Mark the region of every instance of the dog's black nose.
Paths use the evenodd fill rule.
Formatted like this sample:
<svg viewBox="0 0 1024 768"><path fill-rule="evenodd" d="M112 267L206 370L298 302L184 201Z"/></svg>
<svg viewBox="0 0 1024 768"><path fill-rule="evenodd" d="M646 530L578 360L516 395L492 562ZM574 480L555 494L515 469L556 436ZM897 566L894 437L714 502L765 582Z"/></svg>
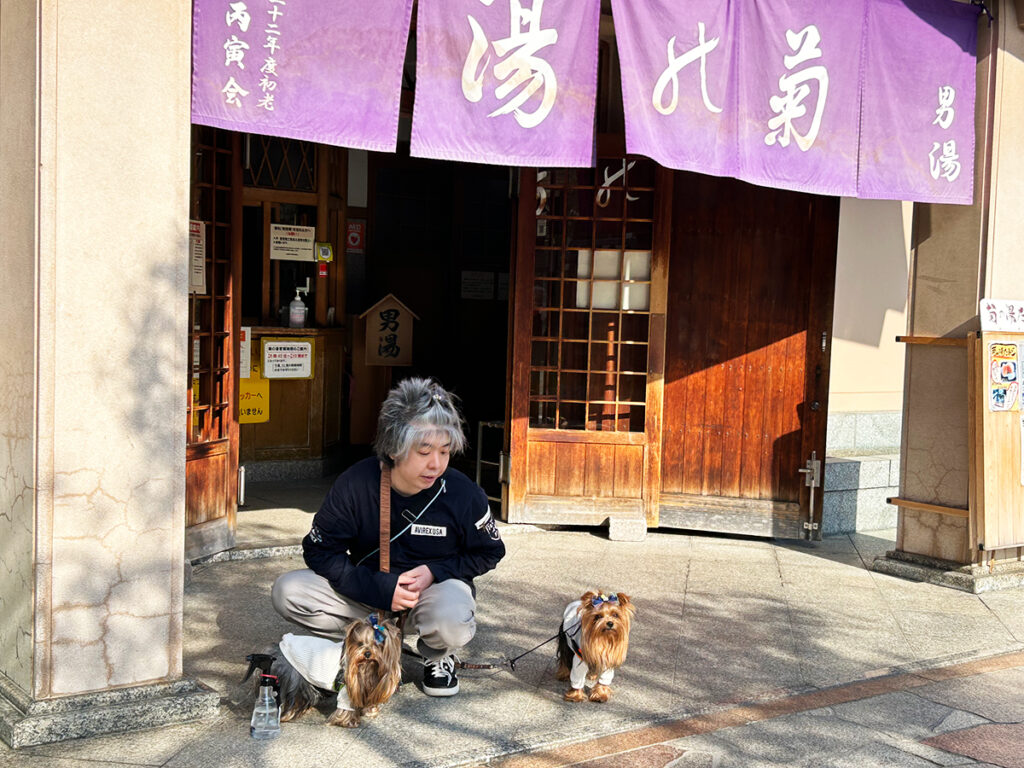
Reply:
<svg viewBox="0 0 1024 768"><path fill-rule="evenodd" d="M364 658L368 659L372 658L372 654L370 650L365 650L363 653Z"/></svg>
<svg viewBox="0 0 1024 768"><path fill-rule="evenodd" d="M613 629L615 625L613 621L607 621L605 626L609 629Z"/></svg>

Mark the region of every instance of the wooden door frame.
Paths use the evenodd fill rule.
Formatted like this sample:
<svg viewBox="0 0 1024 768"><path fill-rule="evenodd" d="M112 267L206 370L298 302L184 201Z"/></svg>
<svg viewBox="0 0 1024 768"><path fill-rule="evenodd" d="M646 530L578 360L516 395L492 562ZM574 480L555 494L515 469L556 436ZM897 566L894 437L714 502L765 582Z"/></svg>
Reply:
<svg viewBox="0 0 1024 768"><path fill-rule="evenodd" d="M219 454L227 456L226 515L185 527L185 544L186 558L190 559L232 548L235 544L239 487L239 427L237 413L239 378L237 370L240 348L241 303L239 294L241 283L242 184L243 180L241 134L233 131L231 136L230 213L230 285L226 286L226 292L229 297L230 317L225 318L225 327L229 329L230 344L224 346L225 366L223 385L229 397L227 409L222 418L229 420L225 439L210 442L186 444L186 462L205 459ZM211 281L210 288L212 294L216 290ZM208 279L215 280L215 275L208 275ZM186 486L190 474L186 471Z"/></svg>
<svg viewBox="0 0 1024 768"><path fill-rule="evenodd" d="M527 462L529 368L532 321L532 301L535 252L537 172L535 168L521 168L519 174L518 220L516 230L516 248L514 264L514 293L511 299L513 317L512 340L509 446L509 478L507 518L510 523L522 522L525 517Z"/></svg>
<svg viewBox="0 0 1024 768"><path fill-rule="evenodd" d="M819 462L818 486L815 490L813 508L809 506L810 486L801 486L800 506L805 520L807 539L821 540L822 531L830 369L832 342L840 198L817 196L812 209L813 222L812 271L810 281L810 304L808 314L808 340L806 358L806 389L803 418L805 425L802 431L802 456L809 461L813 452Z"/></svg>
<svg viewBox="0 0 1024 768"><path fill-rule="evenodd" d="M658 527L660 520L660 507L664 403L668 285L671 256L672 205L674 172L658 164L656 171L652 265L646 419L645 431L648 437L644 454L645 460L643 486L644 512L648 527Z"/></svg>

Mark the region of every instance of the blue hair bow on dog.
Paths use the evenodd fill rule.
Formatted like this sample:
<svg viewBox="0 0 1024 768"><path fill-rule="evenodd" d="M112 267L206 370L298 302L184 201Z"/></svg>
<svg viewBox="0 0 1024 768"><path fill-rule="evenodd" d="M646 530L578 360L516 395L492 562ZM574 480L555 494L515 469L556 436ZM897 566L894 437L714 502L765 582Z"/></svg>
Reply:
<svg viewBox="0 0 1024 768"><path fill-rule="evenodd" d="M592 604L595 608L605 602L612 603L619 603L618 598L616 594L608 595L602 593L592 598Z"/></svg>
<svg viewBox="0 0 1024 768"><path fill-rule="evenodd" d="M378 616L375 614L370 614L367 619L367 621L374 630L374 638L376 643L381 644L385 642L386 637L385 633L378 620Z"/></svg>

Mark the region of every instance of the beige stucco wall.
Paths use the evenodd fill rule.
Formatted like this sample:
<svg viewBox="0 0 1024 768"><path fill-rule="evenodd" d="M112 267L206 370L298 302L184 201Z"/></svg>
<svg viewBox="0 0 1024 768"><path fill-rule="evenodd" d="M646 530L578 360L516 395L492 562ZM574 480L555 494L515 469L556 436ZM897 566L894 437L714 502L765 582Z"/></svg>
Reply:
<svg viewBox="0 0 1024 768"><path fill-rule="evenodd" d="M994 125L991 207L987 246L990 256L984 278L984 295L988 297L1024 299L1024 31L1018 24L1024 20L1018 17L1015 3L1004 1L1002 11L1004 15L1000 43L1001 52L996 75L995 92L996 106L993 117Z"/></svg>
<svg viewBox="0 0 1024 768"><path fill-rule="evenodd" d="M190 134L190 5L141 0L131 7L99 0L3 0L3 106L0 132L5 178L0 205L6 240L0 263L7 283L0 316L3 325L0 411L4 440L0 445L0 504L16 497L13 519L0 514L0 540L13 527L18 537L13 582L0 584L17 609L11 630L4 610L1 659L15 681L39 698L180 677L181 669L185 436L187 235ZM34 617L32 653L26 658L26 616ZM39 60L38 81L30 66ZM9 115L6 99L17 102Z"/></svg>
<svg viewBox="0 0 1024 768"><path fill-rule="evenodd" d="M906 314L913 206L909 203L845 198L841 200L838 238L829 400L829 412L900 411L903 402L904 348L894 338L906 333Z"/></svg>
<svg viewBox="0 0 1024 768"><path fill-rule="evenodd" d="M975 174L975 203L971 206L916 206L910 330L914 335L961 337L978 328L978 303L981 296L1024 298L1024 112L1024 31L1019 26L1013 1L1001 0L993 4L1000 21L990 29L982 17L979 23ZM968 395L966 351L962 348L919 346L908 348L901 487L902 498L961 508L968 507L969 485ZM900 550L966 562L978 557L968 540L967 518L901 509L897 546ZM986 172L986 157L991 152L991 166ZM995 78L991 78L994 46ZM1011 549L1003 556L1016 556Z"/></svg>
<svg viewBox="0 0 1024 768"><path fill-rule="evenodd" d="M0 303L0 439L0 636L0 672L26 692L32 689L32 634L34 507L34 444L35 248L35 48L35 0L4 0L0 5L0 167L3 177L0 194L0 272L4 279L3 299Z"/></svg>

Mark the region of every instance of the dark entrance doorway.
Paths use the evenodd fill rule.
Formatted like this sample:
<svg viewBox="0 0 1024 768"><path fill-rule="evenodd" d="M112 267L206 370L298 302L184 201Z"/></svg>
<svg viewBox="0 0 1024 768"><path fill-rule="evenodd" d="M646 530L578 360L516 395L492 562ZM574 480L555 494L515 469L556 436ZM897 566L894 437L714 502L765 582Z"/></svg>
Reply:
<svg viewBox="0 0 1024 768"><path fill-rule="evenodd" d="M508 335L508 282L515 206L509 168L409 158L396 155L372 154L370 164L370 206L368 247L363 285L359 287L357 275L350 271L351 288L359 292L359 301L349 310L358 314L390 292L421 318L414 328L413 365L392 369L392 381L414 375L434 377L461 398L471 449L458 465L472 477L479 422L503 422L506 414ZM485 453L494 460L500 445L500 430L485 435ZM497 492L496 477L483 478L488 493Z"/></svg>

